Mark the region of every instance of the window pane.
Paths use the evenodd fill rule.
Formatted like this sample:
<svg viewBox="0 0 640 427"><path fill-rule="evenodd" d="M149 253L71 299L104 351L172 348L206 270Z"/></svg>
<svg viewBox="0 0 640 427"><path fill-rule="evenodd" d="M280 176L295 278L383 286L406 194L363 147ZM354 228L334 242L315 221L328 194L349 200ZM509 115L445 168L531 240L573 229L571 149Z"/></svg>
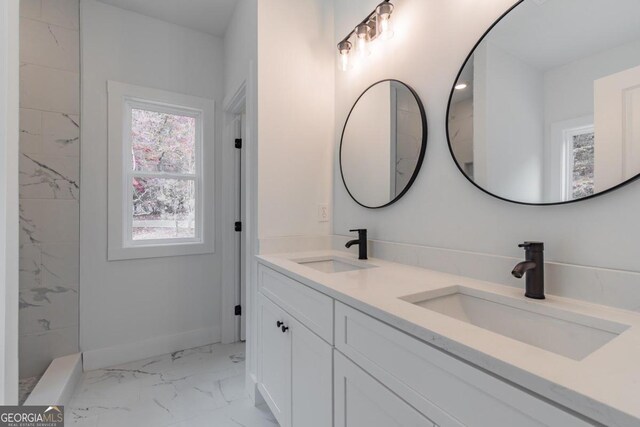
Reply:
<svg viewBox="0 0 640 427"><path fill-rule="evenodd" d="M594 133L590 132L573 136L573 186L572 191L573 199L577 199L589 196L594 194Z"/></svg>
<svg viewBox="0 0 640 427"><path fill-rule="evenodd" d="M195 222L195 182L191 180L165 179L155 178L143 178L135 177L133 181L133 213L132 240L143 240L181 238L192 238L196 237Z"/></svg>
<svg viewBox="0 0 640 427"><path fill-rule="evenodd" d="M131 131L132 141L133 171L185 173L195 173L195 160L196 119L192 117L163 113L139 109L132 109L132 127Z"/></svg>

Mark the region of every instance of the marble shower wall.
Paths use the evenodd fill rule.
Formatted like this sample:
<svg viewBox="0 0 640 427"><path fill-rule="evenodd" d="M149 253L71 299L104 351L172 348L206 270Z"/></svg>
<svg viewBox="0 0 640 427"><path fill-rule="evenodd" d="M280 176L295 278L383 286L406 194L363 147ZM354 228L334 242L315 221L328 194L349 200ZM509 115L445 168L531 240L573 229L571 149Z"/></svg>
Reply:
<svg viewBox="0 0 640 427"><path fill-rule="evenodd" d="M78 352L79 215L80 121L79 44L79 0L21 0L20 39L20 217L20 379L41 375L54 358Z"/></svg>
<svg viewBox="0 0 640 427"><path fill-rule="evenodd" d="M402 88L396 91L397 100L396 108L396 142L397 146L396 159L396 194L400 194L405 189L413 175L421 151L423 130L419 106L415 101L413 94Z"/></svg>

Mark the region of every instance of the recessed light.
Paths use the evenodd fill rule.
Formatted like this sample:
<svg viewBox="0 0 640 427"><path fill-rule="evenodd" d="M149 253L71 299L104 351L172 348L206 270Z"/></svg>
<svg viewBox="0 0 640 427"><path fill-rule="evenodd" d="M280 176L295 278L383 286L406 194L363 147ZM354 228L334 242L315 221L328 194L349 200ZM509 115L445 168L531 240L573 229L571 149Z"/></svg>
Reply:
<svg viewBox="0 0 640 427"><path fill-rule="evenodd" d="M455 87L456 90L464 90L468 88L468 83L464 82L463 82L456 84Z"/></svg>

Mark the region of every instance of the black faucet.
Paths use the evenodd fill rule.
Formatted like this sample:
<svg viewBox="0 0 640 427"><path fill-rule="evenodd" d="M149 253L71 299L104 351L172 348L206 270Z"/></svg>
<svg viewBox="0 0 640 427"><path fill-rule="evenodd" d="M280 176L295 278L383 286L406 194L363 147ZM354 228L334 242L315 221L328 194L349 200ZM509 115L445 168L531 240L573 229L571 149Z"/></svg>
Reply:
<svg viewBox="0 0 640 427"><path fill-rule="evenodd" d="M525 296L534 299L545 299L544 290L544 259L543 254L544 248L544 244L540 242L526 242L518 246L525 249L526 261L517 264L512 271L512 275L517 278L522 278L526 273L526 289Z"/></svg>
<svg viewBox="0 0 640 427"><path fill-rule="evenodd" d="M346 248L349 248L354 245L359 245L359 260L368 260L367 253L367 229L354 229L349 232L358 232L358 239L352 240L346 243Z"/></svg>

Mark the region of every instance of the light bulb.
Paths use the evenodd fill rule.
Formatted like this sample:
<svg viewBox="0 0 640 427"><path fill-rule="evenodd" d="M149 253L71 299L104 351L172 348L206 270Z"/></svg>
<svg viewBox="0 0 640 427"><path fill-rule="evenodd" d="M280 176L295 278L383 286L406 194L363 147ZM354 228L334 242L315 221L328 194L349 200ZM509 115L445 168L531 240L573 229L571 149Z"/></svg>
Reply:
<svg viewBox="0 0 640 427"><path fill-rule="evenodd" d="M360 56L361 57L365 57L369 55L370 51L367 44L368 42L367 40L363 38L359 38L358 41L358 45L357 49Z"/></svg>
<svg viewBox="0 0 640 427"><path fill-rule="evenodd" d="M371 28L368 24L361 24L356 27L355 31L356 37L356 48L359 55L361 59L367 57L370 53L369 45Z"/></svg>
<svg viewBox="0 0 640 427"><path fill-rule="evenodd" d="M341 70L343 71L347 71L349 67L349 54L347 53L342 53L340 54L340 58Z"/></svg>
<svg viewBox="0 0 640 427"><path fill-rule="evenodd" d="M455 85L455 89L461 91L459 90L464 90L468 87L468 83L464 82L461 82Z"/></svg>
<svg viewBox="0 0 640 427"><path fill-rule="evenodd" d="M380 23L381 27L381 37L386 40L387 40L393 37L394 33L392 26L392 23L389 18L386 19L382 18L381 19Z"/></svg>
<svg viewBox="0 0 640 427"><path fill-rule="evenodd" d="M384 2L377 7L376 10L378 26L378 34L382 39L387 40L393 37L394 33L393 29L393 25L391 21L391 16L394 7L392 3L388 2Z"/></svg>
<svg viewBox="0 0 640 427"><path fill-rule="evenodd" d="M341 71L347 71L350 66L350 54L352 47L352 43L346 40L338 43L338 48L340 56L340 60L339 64Z"/></svg>

